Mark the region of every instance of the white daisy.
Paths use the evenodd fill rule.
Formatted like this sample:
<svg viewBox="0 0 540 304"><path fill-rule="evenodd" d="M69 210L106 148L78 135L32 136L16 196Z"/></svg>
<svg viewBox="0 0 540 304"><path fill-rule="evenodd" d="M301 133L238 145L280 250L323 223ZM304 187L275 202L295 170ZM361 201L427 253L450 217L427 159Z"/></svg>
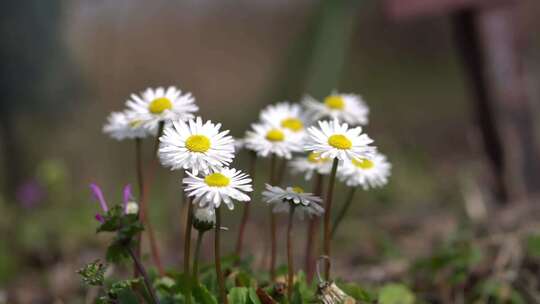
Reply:
<svg viewBox="0 0 540 304"><path fill-rule="evenodd" d="M391 171L391 165L383 154L379 153L375 153L372 157L368 158L353 159L342 163L339 171L339 178L348 186L352 187L361 186L366 190L370 188L381 187L387 184Z"/></svg>
<svg viewBox="0 0 540 304"><path fill-rule="evenodd" d="M311 152L306 156L295 157L289 164L293 173L301 173L305 174L305 179L310 180L315 172L322 175L326 175L330 173L332 164L332 160L328 158L321 158L319 154L314 152Z"/></svg>
<svg viewBox="0 0 540 304"><path fill-rule="evenodd" d="M261 111L260 120L275 127L280 128L288 132L297 140L302 140L305 134L306 121L304 115L302 108L299 104L293 104L287 102L283 102L273 105L269 105Z"/></svg>
<svg viewBox="0 0 540 304"><path fill-rule="evenodd" d="M266 184L266 190L262 193L264 201L274 205L273 212L290 212L291 206L294 206L296 215L297 214L302 220L306 214L310 217L315 216L319 216L324 213L324 209L319 205L322 201L322 199L310 193L305 193L303 189L299 187L288 187L285 189L279 187Z"/></svg>
<svg viewBox="0 0 540 304"><path fill-rule="evenodd" d="M340 124L338 120L332 121L318 121L318 127L314 126L308 129L307 143L305 145L305 150L311 151L320 154L320 157L333 159L336 158L343 161L349 161L355 158L369 158L375 151L375 147L369 145L374 141L365 134L362 134L362 127L349 128L348 123Z"/></svg>
<svg viewBox="0 0 540 304"><path fill-rule="evenodd" d="M227 135L229 132L228 130L220 132L221 124L215 124L210 121L203 122L201 118L197 117L196 119L186 122L179 120L175 121L171 124L166 126L163 134L160 138L159 157L163 165L174 170L180 169L191 170L196 174L200 171L207 172L214 168L228 165L234 159L234 141L232 137Z"/></svg>
<svg viewBox="0 0 540 304"><path fill-rule="evenodd" d="M159 87L156 89L149 88L139 95L135 94L131 94L131 99L127 101L126 106L132 111L137 114L137 119L143 122L143 126L151 130L156 130L160 121L186 120L194 118L193 113L197 112L199 107L195 104L195 100L191 93L184 94L174 86L171 86L166 89Z"/></svg>
<svg viewBox="0 0 540 304"><path fill-rule="evenodd" d="M222 168L214 171L214 172L205 174L203 177L199 177L193 173L187 171L188 177L183 179L183 183L186 184L186 193L189 197L193 197L193 203L203 207L211 207L218 208L224 202L230 210L234 209L233 200L240 201L250 201L250 197L244 193L253 191L251 184L252 180L247 174L235 169L226 168Z"/></svg>
<svg viewBox="0 0 540 304"><path fill-rule="evenodd" d="M136 119L134 114L130 112L126 111L127 112L113 112L108 116L106 124L103 127L103 132L107 134L113 138L119 140L128 139L143 138L149 135L155 135L156 132L149 131L149 130L142 127L142 121Z"/></svg>
<svg viewBox="0 0 540 304"><path fill-rule="evenodd" d="M309 116L314 121L326 118L335 119L346 122L353 125L366 125L368 121L369 108L368 107L359 95L353 94L344 94L332 93L331 95L326 97L322 103L310 96L304 96L302 103L306 108Z"/></svg>
<svg viewBox="0 0 540 304"><path fill-rule="evenodd" d="M279 157L290 159L293 152L300 152L302 148L301 143L288 134L290 133L280 128L267 124L260 124L252 124L252 130L246 131L245 148L255 151L259 156L266 157L271 154L275 154Z"/></svg>

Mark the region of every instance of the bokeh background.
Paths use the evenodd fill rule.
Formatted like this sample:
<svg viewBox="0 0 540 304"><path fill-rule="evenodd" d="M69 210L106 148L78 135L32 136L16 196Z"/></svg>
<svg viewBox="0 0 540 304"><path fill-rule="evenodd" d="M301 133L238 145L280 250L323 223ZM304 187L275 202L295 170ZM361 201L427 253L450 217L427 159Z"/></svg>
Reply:
<svg viewBox="0 0 540 304"><path fill-rule="evenodd" d="M470 67L460 50L459 13L492 9L490 5L477 7L463 0L463 6L446 6L407 16L406 9L389 1L318 1L308 0L205 1L138 0L94 1L31 0L0 3L0 59L2 66L0 81L1 179L0 206L0 303L84 303L85 293L75 271L85 263L102 256L108 238L94 235L96 206L87 187L92 181L102 185L108 201L120 202L122 185L135 182L133 143L113 141L100 131L109 112L122 109L129 95L149 87L175 85L195 95L202 117L220 122L240 138L264 106L282 100L297 101L306 93L321 98L334 90L362 94L371 110L368 133L393 164L391 183L383 189L359 193L335 243L336 272L349 280L360 280L365 266L383 259L417 256L428 252L432 243L456 230L463 218L486 215L483 208L534 200L536 185L513 179L503 202L493 190L493 166L482 142L481 123ZM525 142L511 132L501 132L502 145L535 152L540 81L540 2L533 0L504 3L502 10L509 11L506 27L494 25L494 39L500 38L503 57L508 49L515 51L513 61L502 68L504 74L517 70L525 102L508 118L499 112L497 121L529 121ZM182 200L179 194L180 174L159 168L151 194L150 210L167 267L179 267L182 256ZM253 203L255 214L247 235L247 249L259 267L264 259L265 226L252 223L265 222L266 207L256 198ZM224 252L233 250L241 207L225 214L225 224L232 230L225 235ZM298 225L295 237L299 260L305 240L304 225ZM259 190L266 180L267 165L262 160L257 180ZM505 168L524 165L511 154L505 160ZM150 163L153 140L145 140L145 159ZM235 164L247 168L247 155L241 154ZM512 31L511 39L503 40L509 24ZM291 182L302 182L299 176L287 178ZM343 185L338 185L338 193L346 192Z"/></svg>

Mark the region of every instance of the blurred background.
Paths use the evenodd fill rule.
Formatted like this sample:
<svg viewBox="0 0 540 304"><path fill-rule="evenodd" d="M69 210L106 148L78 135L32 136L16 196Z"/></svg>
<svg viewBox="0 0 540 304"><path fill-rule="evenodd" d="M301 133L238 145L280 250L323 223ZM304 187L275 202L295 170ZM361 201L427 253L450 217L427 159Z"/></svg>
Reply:
<svg viewBox="0 0 540 304"><path fill-rule="evenodd" d="M433 244L460 229L463 221L483 222L497 215L535 205L540 184L537 142L540 77L540 2L533 0L513 1L431 0L295 1L275 0L199 1L143 0L90 1L30 0L2 2L0 12L0 62L0 142L1 146L0 239L0 303L84 303L85 292L75 271L85 263L102 256L108 238L95 235L94 215L98 208L90 195L88 184L94 181L102 186L109 202L120 202L122 185L135 182L133 143L113 141L100 131L109 112L122 109L129 95L150 87L174 85L195 95L202 117L220 122L240 138L264 106L282 100L297 101L306 93L321 98L334 90L361 94L371 109L367 132L394 165L390 184L382 189L359 193L334 245L336 274L348 280L362 280L372 264L427 255ZM179 173L159 168L151 193L150 209L165 263L169 267L180 267L182 255L182 220ZM260 267L264 245L257 236L266 233L265 226L250 224L246 247ZM234 248L240 208L225 213L225 224L231 228L223 244L226 253ZM253 216L265 222L266 207L255 198ZM305 227L297 226L297 252L303 252ZM260 190L265 181L267 164L262 160L256 184ZM145 141L145 157L149 163L153 141ZM241 154L236 162L238 167L247 168L247 155ZM297 183L301 176L287 178ZM346 192L340 184L337 193Z"/></svg>

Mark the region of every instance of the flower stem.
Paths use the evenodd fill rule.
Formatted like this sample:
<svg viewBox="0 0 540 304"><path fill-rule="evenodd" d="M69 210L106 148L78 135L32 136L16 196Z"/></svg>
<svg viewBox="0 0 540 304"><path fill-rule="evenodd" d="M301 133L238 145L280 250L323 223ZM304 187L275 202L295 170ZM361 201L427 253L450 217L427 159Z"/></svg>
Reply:
<svg viewBox="0 0 540 304"><path fill-rule="evenodd" d="M305 265L307 281L311 283L315 273L315 269L316 259L320 236L318 234L320 230L319 229L320 220L319 217L314 217L309 220L306 242L305 259ZM315 196L322 197L323 183L324 178L322 174L316 173L313 183L313 193Z"/></svg>
<svg viewBox="0 0 540 304"><path fill-rule="evenodd" d="M190 262L191 246L191 233L192 229L193 213L193 204L190 199L188 202L187 218L185 230L184 243L184 272L189 275L190 270L189 267Z"/></svg>
<svg viewBox="0 0 540 304"><path fill-rule="evenodd" d="M144 176L143 172L142 153L142 138L135 138L135 161L138 189L138 198L142 201L143 194L144 188ZM140 259L141 253L141 248L142 232L137 235L137 241L135 250L135 254L138 259ZM134 277L137 277L138 273L138 268L134 262ZM139 220L141 217L139 214Z"/></svg>
<svg viewBox="0 0 540 304"><path fill-rule="evenodd" d="M331 238L333 239L334 236L340 223L341 223L345 216L353 200L356 188L357 187L351 187L349 191L348 195L344 204L340 210L338 214L333 223L331 231Z"/></svg>
<svg viewBox="0 0 540 304"><path fill-rule="evenodd" d="M196 284L198 285L199 283L199 276L198 272L199 266L200 253L202 245L203 235L204 237L204 231L199 230L198 232L196 244L194 259L193 264L193 276Z"/></svg>
<svg viewBox="0 0 540 304"><path fill-rule="evenodd" d="M270 270L271 280L274 281L276 276L275 267L276 264L277 248L276 220L275 214L273 213L272 208L269 209L270 227L271 249ZM277 158L275 154L272 154L270 162L270 174L269 181L272 186L276 186L277 178Z"/></svg>
<svg viewBox="0 0 540 304"><path fill-rule="evenodd" d="M324 222L324 245L323 252L326 256L330 258L331 250L331 234L330 225L331 215L331 211L336 174L339 161L337 157L333 161L331 172L328 185L325 203ZM325 280L329 282L330 274L330 263L327 263L325 267Z"/></svg>
<svg viewBox="0 0 540 304"><path fill-rule="evenodd" d="M191 243L191 236L193 217L193 204L189 198L187 202L188 203L187 218L185 231L184 246L184 272L189 278L190 274L190 265ZM191 289L188 289L188 292L186 296L186 303L191 303Z"/></svg>
<svg viewBox="0 0 540 304"><path fill-rule="evenodd" d="M244 204L243 208L243 213L239 229L236 247L236 255L239 262L242 256L243 242L244 235L246 227L249 219L251 203L247 203L249 204ZM257 155L254 151L250 151L250 158L249 173L252 179L252 184L254 184L255 177L256 173L256 167ZM254 197L251 191L250 198Z"/></svg>
<svg viewBox="0 0 540 304"><path fill-rule="evenodd" d="M218 281L220 298L220 303L228 304L228 302L225 287L225 282L221 266L220 243L221 218L221 211L219 207L215 209L216 215L216 221L214 237L214 248L216 273Z"/></svg>
<svg viewBox="0 0 540 304"><path fill-rule="evenodd" d="M289 303L291 303L292 299L293 286L294 270L294 261L292 251L292 234L294 215L295 207L291 206L290 210L289 217L287 232L287 248L288 270L288 274L287 295Z"/></svg>
<svg viewBox="0 0 540 304"><path fill-rule="evenodd" d="M144 266L142 264L139 259L131 248L129 244L126 247L137 268L138 268L138 271L142 276L147 289L151 297L154 304L159 304L159 301L156 295Z"/></svg>
<svg viewBox="0 0 540 304"><path fill-rule="evenodd" d="M152 164L148 173L148 182L143 183L143 189L141 199L140 208L141 206L140 217L141 221L144 225L146 230L147 230L150 243L151 256L161 276L165 275L165 272L161 262L160 256L153 228L149 218L147 208L147 202L150 185L151 185L158 162L157 158L155 158L152 163ZM157 156L157 151L159 144L159 138L163 131L164 122L160 122L158 129L159 129L158 135L156 141L154 148L154 156L158 157Z"/></svg>

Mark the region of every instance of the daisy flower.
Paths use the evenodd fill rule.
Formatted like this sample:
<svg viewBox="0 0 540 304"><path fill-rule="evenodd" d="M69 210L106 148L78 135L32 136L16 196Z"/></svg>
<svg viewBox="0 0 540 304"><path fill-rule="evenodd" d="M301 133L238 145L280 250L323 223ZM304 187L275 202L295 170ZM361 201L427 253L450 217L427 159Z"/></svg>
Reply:
<svg viewBox="0 0 540 304"><path fill-rule="evenodd" d="M349 161L346 161L341 164L340 170L338 170L340 180L346 183L347 186L354 187L361 186L366 190L370 188L381 187L386 184L391 173L391 165L383 154L379 153L375 153L371 158L355 158Z"/></svg>
<svg viewBox="0 0 540 304"><path fill-rule="evenodd" d="M310 96L305 96L302 102L305 107L310 118L314 121L324 118L337 119L353 125L366 125L368 121L369 108L368 107L359 95L353 94L342 94L334 93L325 98L322 103Z"/></svg>
<svg viewBox="0 0 540 304"><path fill-rule="evenodd" d="M290 136L288 132L281 128L276 127L266 123L262 124L257 123L252 125L252 130L247 131L245 140L244 141L246 148L255 151L258 156L266 157L271 154L274 154L281 158L292 159L292 152L300 152L302 147L300 143L291 136Z"/></svg>
<svg viewBox="0 0 540 304"><path fill-rule="evenodd" d="M274 105L269 105L260 112L260 120L275 127L280 128L290 133L290 135L299 140L303 138L305 134L306 121L301 106L297 104L293 104L286 102L282 102Z"/></svg>
<svg viewBox="0 0 540 304"><path fill-rule="evenodd" d="M374 141L365 134L362 134L362 127L349 128L347 123L341 124L337 119L332 121L319 121L318 126L313 126L308 129L308 137L304 149L310 151L319 153L320 157L333 159L337 158L342 161L349 161L356 158L369 158L375 151L375 147L369 145Z"/></svg>
<svg viewBox="0 0 540 304"><path fill-rule="evenodd" d="M106 124L103 127L103 132L107 134L111 137L117 140L143 138L149 135L155 135L155 130L151 131L143 127L142 126L142 121L137 119L135 114L126 110L125 112L113 112L108 116Z"/></svg>
<svg viewBox="0 0 540 304"><path fill-rule="evenodd" d="M189 93L184 94L174 86L171 86L166 89L162 87L155 89L149 88L139 95L133 94L126 104L129 110L137 114L137 119L143 122L143 126L150 130L157 130L159 122L175 120L188 120L194 117L193 113L198 112L198 107L195 103L194 97Z"/></svg>
<svg viewBox="0 0 540 304"><path fill-rule="evenodd" d="M280 212L289 212L291 207L294 206L296 212L302 220L306 214L310 217L315 216L319 216L324 213L324 209L319 205L322 201L322 199L310 193L305 193L301 187L288 187L285 189L279 187L266 184L266 190L262 193L264 201L270 204L274 204L273 212L277 213Z"/></svg>
<svg viewBox="0 0 540 304"><path fill-rule="evenodd" d="M221 168L200 177L195 174L188 171L189 177L183 179L183 183L187 185L185 191L188 197L193 197L193 203L197 204L201 207L208 207L219 208L222 203L226 204L230 210L234 210L233 200L240 201L250 201L250 197L244 193L253 191L251 184L252 180L248 175L238 170L229 168Z"/></svg>
<svg viewBox="0 0 540 304"><path fill-rule="evenodd" d="M288 164L294 174L303 173L306 180L310 180L314 173L325 175L329 174L331 170L332 163L331 159L327 158L321 158L319 153L311 152L306 156L296 157Z"/></svg>
<svg viewBox="0 0 540 304"><path fill-rule="evenodd" d="M234 159L234 141L232 137L227 135L229 131L220 131L221 124L215 124L210 121L203 122L202 118L198 117L196 119L185 122L181 120L175 121L164 128L163 136L160 137L159 156L161 162L164 166L169 167L173 170L181 169L194 171L195 176L199 171L208 172L212 169L228 165Z"/></svg>

